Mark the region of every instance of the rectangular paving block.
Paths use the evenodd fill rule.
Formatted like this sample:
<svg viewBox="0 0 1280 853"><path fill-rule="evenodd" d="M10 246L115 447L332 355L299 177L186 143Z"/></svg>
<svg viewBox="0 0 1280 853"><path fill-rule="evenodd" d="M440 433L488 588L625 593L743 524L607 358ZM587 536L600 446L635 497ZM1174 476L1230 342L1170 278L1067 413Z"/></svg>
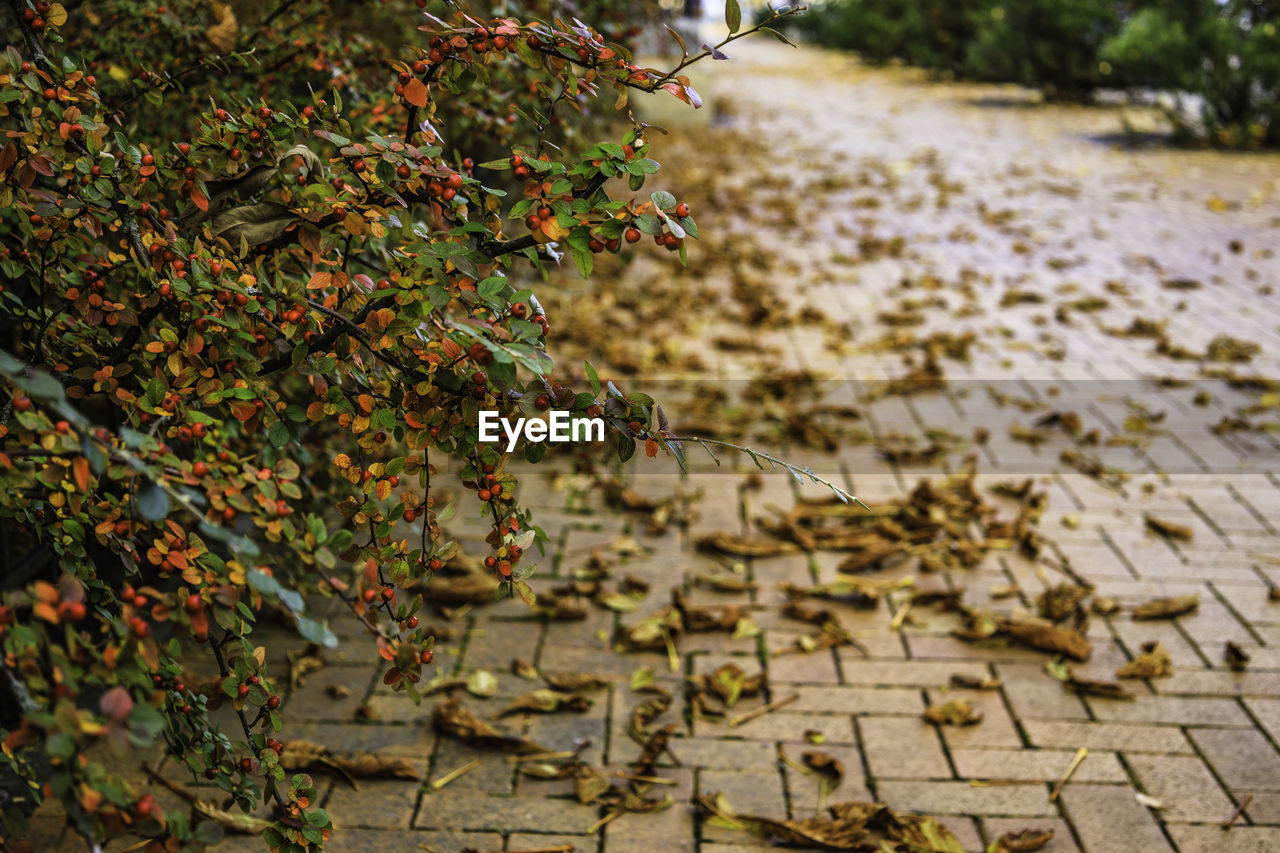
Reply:
<svg viewBox="0 0 1280 853"><path fill-rule="evenodd" d="M1021 724L1031 743L1037 747L1084 748L1130 752L1168 754L1190 754L1194 751L1181 729L1169 726L1151 726L1139 724L1040 720L1024 720Z"/></svg>
<svg viewBox="0 0 1280 853"><path fill-rule="evenodd" d="M953 749L950 754L960 778L991 780L1042 781L1050 782L1061 778L1076 755L1075 751L1045 749L999 750ZM1127 782L1127 777L1115 754L1101 751L1091 751L1071 776L1071 781L1122 783Z"/></svg>
<svg viewBox="0 0 1280 853"><path fill-rule="evenodd" d="M1059 799L1064 815L1074 828L1086 853L1168 853L1173 850L1161 830L1153 812L1140 804L1135 798L1133 789L1125 785L1067 784L1063 789Z"/></svg>
<svg viewBox="0 0 1280 853"><path fill-rule="evenodd" d="M1086 700L1097 719L1107 721L1193 726L1248 727L1251 723L1236 701L1228 698L1147 696L1128 702L1089 696Z"/></svg>
<svg viewBox="0 0 1280 853"><path fill-rule="evenodd" d="M1200 757L1140 755L1134 754L1125 757L1143 792L1161 801L1164 805L1161 815L1165 821L1175 822L1223 821L1230 814L1233 805Z"/></svg>
<svg viewBox="0 0 1280 853"><path fill-rule="evenodd" d="M918 717L887 717L869 716L858 719L859 733L871 776L875 779L952 779L952 771L940 742L937 728Z"/></svg>
<svg viewBox="0 0 1280 853"><path fill-rule="evenodd" d="M1233 790L1265 790L1280 791L1280 756L1267 738L1258 730L1193 729L1189 735L1223 784Z"/></svg>
<svg viewBox="0 0 1280 853"><path fill-rule="evenodd" d="M1056 815L1056 809L1049 801L1048 786L1039 784L981 787L972 786L966 781L925 781L879 780L876 786L878 799L896 809L939 815L1030 817Z"/></svg>

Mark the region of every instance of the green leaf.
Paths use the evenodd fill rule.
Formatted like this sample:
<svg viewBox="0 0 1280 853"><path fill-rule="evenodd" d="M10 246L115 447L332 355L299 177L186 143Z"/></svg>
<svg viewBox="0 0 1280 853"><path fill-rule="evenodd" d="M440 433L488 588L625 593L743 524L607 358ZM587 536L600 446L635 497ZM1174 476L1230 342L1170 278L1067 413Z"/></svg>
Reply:
<svg viewBox="0 0 1280 853"><path fill-rule="evenodd" d="M726 23L731 34L735 33L741 28L741 10L738 0L726 0L725 17Z"/></svg>
<svg viewBox="0 0 1280 853"><path fill-rule="evenodd" d="M592 388L593 395L599 395L601 388L601 384L596 370L589 361L584 361L584 367L586 376Z"/></svg>
<svg viewBox="0 0 1280 853"><path fill-rule="evenodd" d="M509 390L514 385L516 378L516 368L514 362L504 362L495 361L487 370L488 379L498 388L503 391Z"/></svg>
<svg viewBox="0 0 1280 853"><path fill-rule="evenodd" d="M166 517L169 511L169 498L162 486L153 481L148 481L139 491L136 497L138 510L144 519L151 522L158 521Z"/></svg>
<svg viewBox="0 0 1280 853"><path fill-rule="evenodd" d="M268 431L268 438L273 447L279 448L283 447L289 442L291 437L288 429L281 421L276 421L271 424Z"/></svg>
<svg viewBox="0 0 1280 853"><path fill-rule="evenodd" d="M651 200L657 207L665 210L675 206L677 202L675 197L670 192L660 190L651 193Z"/></svg>
<svg viewBox="0 0 1280 853"><path fill-rule="evenodd" d="M297 631L303 638L319 645L331 648L337 646L337 638L326 624L317 621L308 617L298 616L297 621Z"/></svg>

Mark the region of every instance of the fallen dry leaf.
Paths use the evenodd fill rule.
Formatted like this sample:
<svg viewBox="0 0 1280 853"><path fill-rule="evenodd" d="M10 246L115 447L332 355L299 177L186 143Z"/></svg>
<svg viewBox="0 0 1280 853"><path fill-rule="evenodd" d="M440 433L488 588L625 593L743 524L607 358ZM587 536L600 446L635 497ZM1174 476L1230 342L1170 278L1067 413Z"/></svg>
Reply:
<svg viewBox="0 0 1280 853"><path fill-rule="evenodd" d="M544 673L543 678L551 687L561 691L573 692L597 689L609 686L613 680L599 674L583 672L563 672L561 673Z"/></svg>
<svg viewBox="0 0 1280 853"><path fill-rule="evenodd" d="M1032 829L1025 829L1018 832L1009 832L1002 835L989 846L987 853L1030 853L1046 846L1053 840L1055 833L1053 829L1038 830Z"/></svg>
<svg viewBox="0 0 1280 853"><path fill-rule="evenodd" d="M1116 672L1117 678L1157 678L1171 676L1173 672L1172 661L1167 651L1157 642L1148 642L1143 644L1141 653L1133 660L1120 667Z"/></svg>
<svg viewBox="0 0 1280 853"><path fill-rule="evenodd" d="M299 771L324 768L337 771L349 779L381 777L407 779L419 779L418 773L409 760L404 758L367 753L359 753L348 755L336 755L326 747L309 741L296 739L283 741L284 748L279 760L281 766L290 771Z"/></svg>
<svg viewBox="0 0 1280 853"><path fill-rule="evenodd" d="M1183 541L1190 541L1193 537L1193 532L1191 527L1163 520L1150 515L1145 515L1144 521L1147 528L1153 532L1166 537Z"/></svg>
<svg viewBox="0 0 1280 853"><path fill-rule="evenodd" d="M969 726L980 723L983 718L983 714L972 707L966 700L959 699L949 701L940 705L931 705L921 714L925 720L935 725Z"/></svg>
<svg viewBox="0 0 1280 853"><path fill-rule="evenodd" d="M478 747L519 754L537 754L551 751L542 745L516 737L504 735L463 707L460 701L455 698L437 705L433 712L433 726L438 732Z"/></svg>
<svg viewBox="0 0 1280 853"><path fill-rule="evenodd" d="M1239 645L1231 641L1226 641L1224 649L1224 660L1233 671L1241 672L1245 670L1251 659L1250 655L1243 650Z"/></svg>
<svg viewBox="0 0 1280 853"><path fill-rule="evenodd" d="M796 546L761 536L749 537L737 536L728 532L721 531L697 538L696 544L699 549L735 557L766 558L796 552Z"/></svg>
<svg viewBox="0 0 1280 853"><path fill-rule="evenodd" d="M1198 609L1199 603L1199 595L1181 596L1155 599L1137 606L1133 609L1133 619L1138 620L1149 620L1169 618L1175 618Z"/></svg>
<svg viewBox="0 0 1280 853"><path fill-rule="evenodd" d="M1001 680L992 676L977 677L961 673L953 673L950 677L949 681L952 687L971 689L985 690L998 689L1001 685Z"/></svg>
<svg viewBox="0 0 1280 853"><path fill-rule="evenodd" d="M593 702L590 698L576 693L568 693L546 688L542 688L519 695L495 716L499 718L523 712L552 713L563 711L584 712L592 706Z"/></svg>

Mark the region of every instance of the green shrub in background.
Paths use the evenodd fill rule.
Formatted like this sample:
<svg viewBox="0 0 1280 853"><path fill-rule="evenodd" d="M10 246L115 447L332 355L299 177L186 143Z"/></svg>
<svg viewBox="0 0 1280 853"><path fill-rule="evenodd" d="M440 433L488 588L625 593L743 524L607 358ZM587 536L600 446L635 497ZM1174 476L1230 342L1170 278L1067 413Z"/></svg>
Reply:
<svg viewBox="0 0 1280 853"><path fill-rule="evenodd" d="M831 0L813 6L802 16L793 19L793 28L814 43L858 52L864 61L878 66L897 58L929 70L955 72L961 70L979 11L985 4L982 0L925 0Z"/></svg>
<svg viewBox="0 0 1280 853"><path fill-rule="evenodd" d="M877 65L899 60L928 69L991 82L1012 82L1042 90L1048 100L1085 101L1100 87L1156 90L1175 93L1176 105L1168 110L1179 141L1203 139L1220 146L1249 147L1280 144L1280 0L933 0L825 0L791 21L791 28L816 44L859 52L864 61Z"/></svg>
<svg viewBox="0 0 1280 853"><path fill-rule="evenodd" d="M1098 56L1102 46L1120 30L1120 7L1112 0L1012 0L1012 2L990 3L982 14L966 56L965 71L975 79L1016 83L1040 89L1048 100L1087 100L1098 87L1110 83Z"/></svg>
<svg viewBox="0 0 1280 853"><path fill-rule="evenodd" d="M1178 93L1178 104L1168 111L1178 137L1184 140L1203 138L1214 144L1235 147L1252 147L1280 144L1280 4L1272 0L1233 0L1223 3L1211 0L1149 0L1125 22L1119 33L1104 45L1100 56L1121 77L1149 88L1173 90Z"/></svg>

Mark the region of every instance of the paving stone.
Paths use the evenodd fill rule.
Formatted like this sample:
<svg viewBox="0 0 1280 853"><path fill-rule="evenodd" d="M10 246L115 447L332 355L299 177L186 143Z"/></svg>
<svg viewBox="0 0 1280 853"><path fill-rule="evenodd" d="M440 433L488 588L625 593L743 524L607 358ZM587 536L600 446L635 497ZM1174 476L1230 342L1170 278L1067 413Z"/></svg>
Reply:
<svg viewBox="0 0 1280 853"><path fill-rule="evenodd" d="M799 694L800 699L788 707L791 711L818 714L919 714L924 708L919 688L910 687L865 687L826 685L820 687L793 685L787 688L787 692Z"/></svg>
<svg viewBox="0 0 1280 853"><path fill-rule="evenodd" d="M774 745L768 742L725 739L695 738L673 738L669 745L684 766L717 769L748 769L760 771L776 768L776 754Z"/></svg>
<svg viewBox="0 0 1280 853"><path fill-rule="evenodd" d="M1172 822L1222 821L1231 812L1233 805L1206 767L1197 757L1139 755L1134 754L1126 757L1143 792L1161 801L1165 807L1161 813L1163 819Z"/></svg>
<svg viewBox="0 0 1280 853"><path fill-rule="evenodd" d="M336 828L408 829L413 819L421 785L419 781L406 781L362 780L358 791L347 785L335 785L324 805Z"/></svg>
<svg viewBox="0 0 1280 853"><path fill-rule="evenodd" d="M574 853L595 853L602 841L595 835L536 834L532 833L515 833L510 836L505 849L511 850L553 848L568 845L573 849ZM504 848L498 847L493 849L497 850Z"/></svg>
<svg viewBox="0 0 1280 853"><path fill-rule="evenodd" d="M776 771L702 770L697 773L698 792L702 794L722 793L735 812L781 818L786 815L786 803L780 774ZM704 823L702 827L702 839L706 841L732 843L745 843L740 832L719 827L714 827Z"/></svg>
<svg viewBox="0 0 1280 853"><path fill-rule="evenodd" d="M887 717L868 716L858 719L858 726L870 773L874 779L946 779L952 777L951 767L944 753L935 727L919 718Z"/></svg>
<svg viewBox="0 0 1280 853"><path fill-rule="evenodd" d="M1063 787L1059 800L1064 814L1076 830L1085 853L1132 853L1136 851L1155 853L1172 850L1151 811L1138 803L1131 788L1127 786L1079 784L1069 784Z"/></svg>
<svg viewBox="0 0 1280 853"><path fill-rule="evenodd" d="M395 830L369 830L351 829L336 831L325 845L326 853L384 853L391 850L460 850L469 848L482 851L502 850L503 835L492 833L431 832ZM265 848L260 839L254 839L254 853L260 853ZM224 845L219 845L215 850L223 853Z"/></svg>
<svg viewBox="0 0 1280 853"><path fill-rule="evenodd" d="M509 832L536 832L582 834L599 818L598 808L579 804L575 799L556 799L520 796L493 796L476 792L451 791L447 788L441 791L425 795L414 822L415 828L469 830L477 831L499 829Z"/></svg>
<svg viewBox="0 0 1280 853"><path fill-rule="evenodd" d="M1280 791L1280 757L1270 742L1258 730L1194 729L1188 733L1220 780L1230 789Z"/></svg>
<svg viewBox="0 0 1280 853"><path fill-rule="evenodd" d="M1237 826L1225 832L1217 826L1186 826L1170 825L1169 830L1170 835L1178 846L1179 853L1220 853L1228 850L1232 853L1270 853L1280 848L1280 827L1259 827Z"/></svg>
<svg viewBox="0 0 1280 853"><path fill-rule="evenodd" d="M1252 724L1235 700L1223 698L1150 696L1142 697L1140 701L1126 702L1095 697L1086 697L1087 701L1097 719L1109 721L1196 726L1247 727Z"/></svg>
<svg viewBox="0 0 1280 853"><path fill-rule="evenodd" d="M328 666L307 676L304 683L290 691L288 698L288 717L294 720L349 722L353 720L357 707L364 701L379 668L372 664L361 666Z"/></svg>
<svg viewBox="0 0 1280 853"><path fill-rule="evenodd" d="M997 671L1002 681L1002 689L1017 719L1066 719L1081 720L1088 719L1088 711L1078 696L1063 689L1061 684L1045 675L1042 665L998 664Z"/></svg>
<svg viewBox="0 0 1280 853"><path fill-rule="evenodd" d="M942 815L1033 817L1056 815L1056 809L1049 801L1049 794L1045 785L1037 784L985 787L975 787L963 781L921 781L883 780L876 783L878 798L895 809Z"/></svg>
<svg viewBox="0 0 1280 853"><path fill-rule="evenodd" d="M972 779L1030 781L1055 781L1060 779L1077 754L1072 750L953 750L950 754L959 777ZM1091 751L1086 760L1079 765L1071 777L1072 781L1124 783L1128 779L1114 753Z"/></svg>
<svg viewBox="0 0 1280 853"><path fill-rule="evenodd" d="M1022 725L1032 745L1039 747L1062 747L1110 750L1120 750L1126 753L1193 754L1193 749L1180 729L1168 726L1134 725L1123 723L1073 722L1042 720L1025 720Z"/></svg>

